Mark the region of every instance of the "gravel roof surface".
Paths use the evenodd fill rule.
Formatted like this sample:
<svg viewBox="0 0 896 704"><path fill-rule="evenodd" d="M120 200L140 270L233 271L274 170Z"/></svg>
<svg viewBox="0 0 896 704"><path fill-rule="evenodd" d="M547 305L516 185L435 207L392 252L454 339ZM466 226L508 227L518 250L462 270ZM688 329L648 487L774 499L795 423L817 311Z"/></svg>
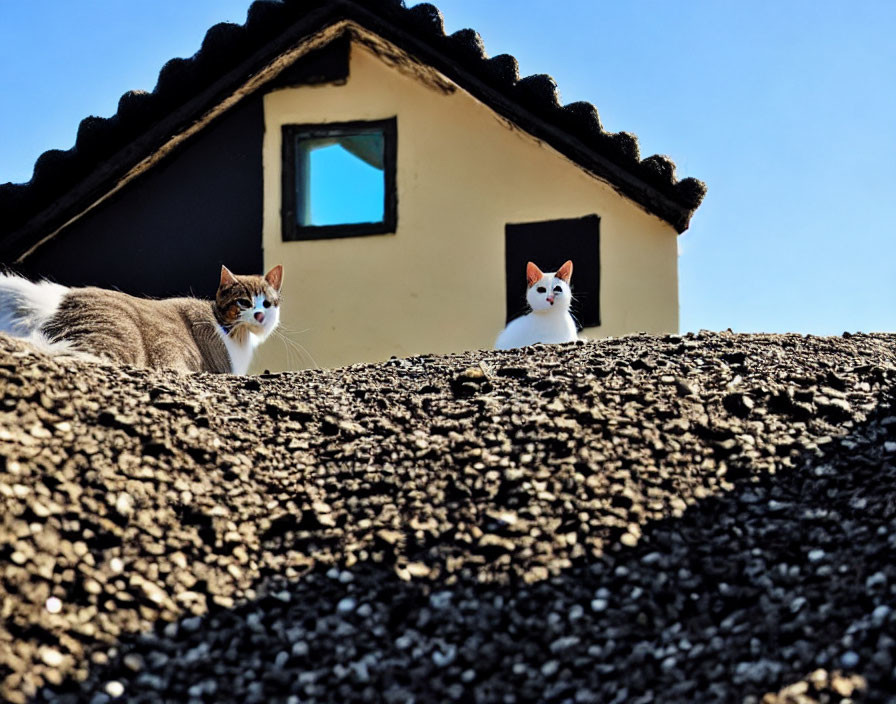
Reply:
<svg viewBox="0 0 896 704"><path fill-rule="evenodd" d="M896 642L896 334L830 337L701 335L634 337L574 345L411 359L333 370L244 377L175 374L52 360L0 335L0 699L11 701L209 701L564 702L733 701L760 702L893 701Z"/></svg>

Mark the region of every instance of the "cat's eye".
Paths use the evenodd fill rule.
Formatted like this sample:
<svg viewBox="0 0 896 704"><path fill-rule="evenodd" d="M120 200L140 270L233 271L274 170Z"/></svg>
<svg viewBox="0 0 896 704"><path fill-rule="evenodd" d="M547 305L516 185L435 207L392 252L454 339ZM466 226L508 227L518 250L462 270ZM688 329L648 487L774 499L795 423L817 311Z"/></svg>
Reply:
<svg viewBox="0 0 896 704"><path fill-rule="evenodd" d="M251 307L251 303L248 299L242 298L236 300L236 304L242 308L247 308Z"/></svg>
<svg viewBox="0 0 896 704"><path fill-rule="evenodd" d="M558 285L559 286L555 286L553 290L555 292L562 292L562 287Z"/></svg>
<svg viewBox="0 0 896 704"><path fill-rule="evenodd" d="M265 308L269 308L272 305L270 301L266 299L265 301L264 299L263 305Z"/></svg>
<svg viewBox="0 0 896 704"><path fill-rule="evenodd" d="M540 293L545 293L546 291L546 287L542 286L538 286L540 287L537 287L537 292Z"/></svg>

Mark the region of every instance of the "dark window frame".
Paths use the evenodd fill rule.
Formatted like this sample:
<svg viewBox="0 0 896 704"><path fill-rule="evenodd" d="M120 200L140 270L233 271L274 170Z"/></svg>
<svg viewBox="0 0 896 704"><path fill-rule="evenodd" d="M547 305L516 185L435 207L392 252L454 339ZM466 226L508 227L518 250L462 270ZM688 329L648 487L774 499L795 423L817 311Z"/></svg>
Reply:
<svg viewBox="0 0 896 704"><path fill-rule="evenodd" d="M299 241L390 234L395 234L397 226L397 117L391 117L383 120L328 123L290 124L282 125L281 224L283 241ZM381 130L384 137L384 196L383 219L376 222L324 225L299 225L296 216L298 206L297 187L297 177L295 165L297 139L342 136L355 132Z"/></svg>
<svg viewBox="0 0 896 704"><path fill-rule="evenodd" d="M506 323L529 312L525 300L525 262L530 259L544 271L553 271L568 259L573 261L572 289L573 301L571 312L579 329L601 326L601 257L600 216L595 214L579 217L511 223L505 223L505 247L504 252L506 304L505 311ZM577 285L577 273L580 281L587 276L585 285Z"/></svg>

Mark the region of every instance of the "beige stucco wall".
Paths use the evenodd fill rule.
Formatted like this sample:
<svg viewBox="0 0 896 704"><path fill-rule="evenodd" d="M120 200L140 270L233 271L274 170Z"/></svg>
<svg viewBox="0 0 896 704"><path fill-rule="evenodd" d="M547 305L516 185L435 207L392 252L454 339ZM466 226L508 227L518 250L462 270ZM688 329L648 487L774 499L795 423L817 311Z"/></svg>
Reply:
<svg viewBox="0 0 896 704"><path fill-rule="evenodd" d="M460 88L449 95L386 63L364 45L352 45L350 77L345 85L308 86L278 90L265 96L264 183L264 258L266 268L281 263L285 270L282 310L283 332L306 349L319 367L329 367L401 356L491 347L505 320L504 227L506 223L600 215L602 326L584 330L584 337L615 336L638 331L657 332L678 331L677 237L673 227L642 209L540 141L512 126ZM281 128L282 124L380 119L398 115L398 230L392 235L313 241L282 242L280 219ZM276 370L312 366L312 361L273 338L261 348L254 368Z"/></svg>

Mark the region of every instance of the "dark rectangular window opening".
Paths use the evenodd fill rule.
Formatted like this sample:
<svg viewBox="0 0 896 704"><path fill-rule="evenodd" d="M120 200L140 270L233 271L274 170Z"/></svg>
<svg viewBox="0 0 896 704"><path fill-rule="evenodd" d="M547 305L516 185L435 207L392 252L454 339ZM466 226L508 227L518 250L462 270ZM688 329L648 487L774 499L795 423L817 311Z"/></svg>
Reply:
<svg viewBox="0 0 896 704"><path fill-rule="evenodd" d="M395 117L384 120L302 125L282 125L282 236L284 241L336 238L395 233L397 224L396 160L397 156L397 121Z"/></svg>
<svg viewBox="0 0 896 704"><path fill-rule="evenodd" d="M600 326L600 258L599 215L590 215L580 218L542 221L505 225L506 303L506 322L529 312L526 300L526 263L531 260L544 272L556 271L567 259L573 262L571 285L573 297L571 312L579 328Z"/></svg>

